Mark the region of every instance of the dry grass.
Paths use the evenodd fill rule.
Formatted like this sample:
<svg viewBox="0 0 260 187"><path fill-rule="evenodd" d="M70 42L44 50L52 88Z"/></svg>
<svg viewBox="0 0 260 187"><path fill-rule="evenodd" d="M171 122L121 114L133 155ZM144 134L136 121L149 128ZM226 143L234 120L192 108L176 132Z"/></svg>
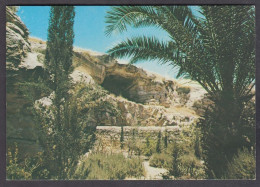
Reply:
<svg viewBox="0 0 260 187"><path fill-rule="evenodd" d="M181 106L172 106L166 110L168 111L166 112L173 113L178 113L186 116L190 116L199 117L194 110Z"/></svg>
<svg viewBox="0 0 260 187"><path fill-rule="evenodd" d="M42 44L46 44L46 41L43 41L42 39L34 37L30 37L28 38L29 42L33 42Z"/></svg>

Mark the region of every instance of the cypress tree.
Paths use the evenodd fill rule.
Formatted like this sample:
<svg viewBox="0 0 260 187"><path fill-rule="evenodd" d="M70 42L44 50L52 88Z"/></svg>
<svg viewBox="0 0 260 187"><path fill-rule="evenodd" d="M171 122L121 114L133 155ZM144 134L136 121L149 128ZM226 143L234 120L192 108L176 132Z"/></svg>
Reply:
<svg viewBox="0 0 260 187"><path fill-rule="evenodd" d="M157 139L156 150L157 153L161 153L161 131L159 131Z"/></svg>
<svg viewBox="0 0 260 187"><path fill-rule="evenodd" d="M46 72L50 78L48 81L48 86L52 88L55 93L55 106L59 107L61 103L62 98L66 98L68 94L68 90L70 86L69 75L73 69L72 65L73 47L73 43L74 35L73 28L75 13L73 6L52 6L51 9L49 24L47 45L45 59L44 63L46 67Z"/></svg>
<svg viewBox="0 0 260 187"><path fill-rule="evenodd" d="M121 126L121 130L120 139L120 148L122 149L124 146L124 135L123 126Z"/></svg>
<svg viewBox="0 0 260 187"><path fill-rule="evenodd" d="M78 146L72 145L73 141L77 142L77 137L80 139L78 130L75 126L76 121L69 116L69 110L68 105L70 98L69 90L71 86L70 76L69 76L73 69L72 64L74 31L73 28L75 13L73 6L51 6L48 32L48 36L45 59L44 63L45 67L45 77L44 84L50 89L54 95L51 109L52 117L51 119L45 118L41 128L43 133L41 143L43 145L45 157L45 162L49 162L48 168L53 176L56 178L63 179L68 178L68 173L81 151L77 149ZM51 128L51 133L47 130Z"/></svg>
<svg viewBox="0 0 260 187"><path fill-rule="evenodd" d="M167 131L165 131L164 142L164 147L167 148L168 146L168 136Z"/></svg>

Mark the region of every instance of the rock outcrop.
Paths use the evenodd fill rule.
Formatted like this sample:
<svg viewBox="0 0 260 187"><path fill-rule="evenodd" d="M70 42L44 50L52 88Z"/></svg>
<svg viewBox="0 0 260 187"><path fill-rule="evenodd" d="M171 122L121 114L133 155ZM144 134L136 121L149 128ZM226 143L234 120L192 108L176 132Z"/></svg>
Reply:
<svg viewBox="0 0 260 187"><path fill-rule="evenodd" d="M8 7L6 7L6 76L6 83L7 91L6 98L7 108L6 106L7 113L6 117L7 135L7 146L11 145L15 142L19 144L21 154L25 154L29 149L31 153L39 151L39 147L36 143L38 134L35 127L35 123L33 121L33 116L31 111L27 109L29 100L23 97L21 92L19 89L19 83L30 80L34 78L33 74L38 73L43 69L36 68L39 64L35 60L35 55L37 54L30 53L31 49L30 43L28 39L29 33L28 29L16 14Z"/></svg>
<svg viewBox="0 0 260 187"><path fill-rule="evenodd" d="M102 115L97 121L98 121L100 125L107 126L122 126L120 125L127 126L175 126L179 124L190 124L194 122L198 117L193 110L183 107L175 107L165 108L164 106L156 105L146 105L138 103L133 102L121 97L116 97L111 95L106 98L109 102L114 104L119 109L120 113L120 117L116 117L107 112Z"/></svg>
<svg viewBox="0 0 260 187"><path fill-rule="evenodd" d="M19 66L21 61L26 55L30 50L30 45L28 41L29 32L27 28L17 15L8 7L6 7L6 66L7 70L18 70L18 66Z"/></svg>

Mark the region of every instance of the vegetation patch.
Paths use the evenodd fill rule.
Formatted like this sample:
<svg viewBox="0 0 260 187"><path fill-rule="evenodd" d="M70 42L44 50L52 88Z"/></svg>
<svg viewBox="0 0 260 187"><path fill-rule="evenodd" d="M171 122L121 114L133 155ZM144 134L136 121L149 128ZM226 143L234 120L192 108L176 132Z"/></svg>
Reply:
<svg viewBox="0 0 260 187"><path fill-rule="evenodd" d="M183 94L187 94L186 95L190 93L190 88L188 87L178 87L176 90L179 95Z"/></svg>
<svg viewBox="0 0 260 187"><path fill-rule="evenodd" d="M165 153L159 153L161 154L156 153L152 155L149 161L149 165L154 167L163 168L170 168L170 167L172 164L172 159L170 155Z"/></svg>
<svg viewBox="0 0 260 187"><path fill-rule="evenodd" d="M107 180L124 179L128 177L140 178L143 174L143 170L142 161L140 158L126 158L121 154L109 154L95 153L97 154L92 154L80 161L80 163L76 169L76 170L73 176L74 179L93 179L91 180L100 179Z"/></svg>

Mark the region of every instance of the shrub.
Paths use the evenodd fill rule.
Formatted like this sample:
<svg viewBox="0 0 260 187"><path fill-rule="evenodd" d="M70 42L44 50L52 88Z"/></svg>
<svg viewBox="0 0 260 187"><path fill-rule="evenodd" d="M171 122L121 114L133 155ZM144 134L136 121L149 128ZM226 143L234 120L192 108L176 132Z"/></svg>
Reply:
<svg viewBox="0 0 260 187"><path fill-rule="evenodd" d="M238 151L238 153L228 165L227 173L225 177L227 179L255 179L256 162L255 157L253 151L248 151L248 149L244 148L243 149Z"/></svg>
<svg viewBox="0 0 260 187"><path fill-rule="evenodd" d="M46 50L47 49L37 48L33 48L33 51L41 54L45 56Z"/></svg>
<svg viewBox="0 0 260 187"><path fill-rule="evenodd" d="M154 167L165 168L170 168L172 164L172 160L171 156L165 153L159 153L161 154L156 153L152 155L149 161L149 165Z"/></svg>
<svg viewBox="0 0 260 187"><path fill-rule="evenodd" d="M193 145L194 149L194 153L197 158L201 158L202 156L202 150L200 142L200 137L199 130L196 130L195 132L194 143L194 147Z"/></svg>
<svg viewBox="0 0 260 187"><path fill-rule="evenodd" d="M138 158L133 158L129 159L125 158L122 154L113 154L109 155L99 153L95 154L93 154L88 156L90 157L82 159L78 165L72 178L77 179L101 179L105 180L124 179L127 177L135 177L139 178L139 177L143 176L143 172L142 161Z"/></svg>
<svg viewBox="0 0 260 187"><path fill-rule="evenodd" d="M204 166L200 160L198 160L194 154L184 154L186 155L182 155L179 159L179 166L180 178L199 179L203 179L206 177L205 172Z"/></svg>
<svg viewBox="0 0 260 187"><path fill-rule="evenodd" d="M142 164L142 160L139 158L130 158L132 159L128 159L126 163L127 167L127 176L130 177L134 177L139 178L143 176L144 170Z"/></svg>
<svg viewBox="0 0 260 187"><path fill-rule="evenodd" d="M18 148L16 144L15 149L15 150L13 153L10 148L8 149L7 156L7 168L6 166L7 179L17 180L18 179L30 179L32 178L32 174L27 171L25 171L25 169L22 165L22 164L18 162Z"/></svg>
<svg viewBox="0 0 260 187"><path fill-rule="evenodd" d="M190 93L190 88L188 87L178 87L176 90L178 94L178 95L185 94L186 95Z"/></svg>
<svg viewBox="0 0 260 187"><path fill-rule="evenodd" d="M190 88L188 87L178 87L176 90L178 94L179 96L180 94L180 101L182 104L186 104L190 97L190 93L189 95L190 91Z"/></svg>
<svg viewBox="0 0 260 187"><path fill-rule="evenodd" d="M196 157L195 154L196 150L194 148L196 147L194 141L196 138L196 136L193 128L189 128L189 130L184 128L182 134L181 132L179 141L174 141L171 145L170 143L166 151L166 153L170 156L172 160L171 165L167 168L169 168L169 175L173 175L175 178L182 179L202 179L206 178L205 172L205 168L203 162ZM190 136L186 135L187 132Z"/></svg>
<svg viewBox="0 0 260 187"><path fill-rule="evenodd" d="M18 149L17 145L15 143L15 147L13 151L9 148L8 147L7 156L7 165L6 167L7 179L18 180L23 179L21 180L40 179L47 179L49 174L49 171L45 168L43 166L42 159L42 155L39 151L35 156L28 157L28 156L23 159L19 158Z"/></svg>
<svg viewBox="0 0 260 187"><path fill-rule="evenodd" d="M156 152L156 141L152 139L151 138L150 136L146 136L145 143L143 146L142 150L142 154L146 156L150 156L154 153Z"/></svg>

